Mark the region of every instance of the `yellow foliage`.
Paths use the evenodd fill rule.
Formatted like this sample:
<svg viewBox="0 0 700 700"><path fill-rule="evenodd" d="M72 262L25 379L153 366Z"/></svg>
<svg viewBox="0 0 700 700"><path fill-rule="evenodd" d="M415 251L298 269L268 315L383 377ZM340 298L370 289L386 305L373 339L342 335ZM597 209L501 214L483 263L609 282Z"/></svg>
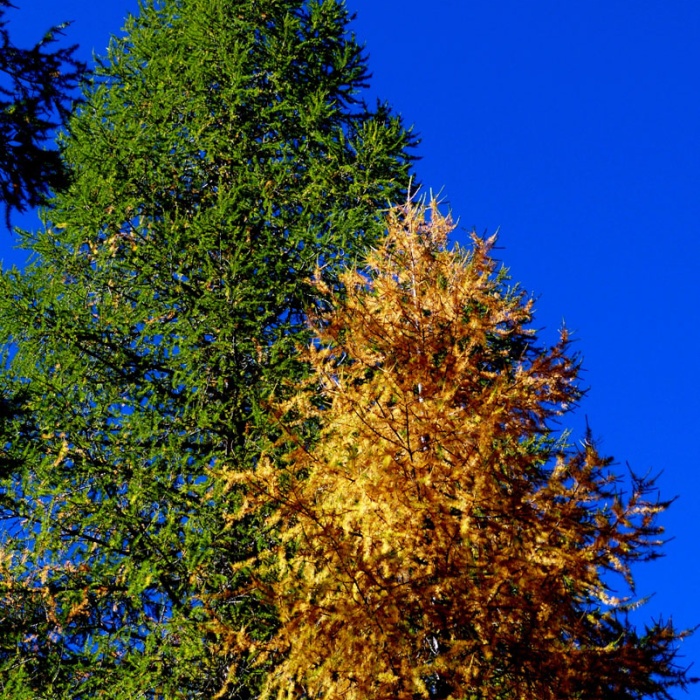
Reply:
<svg viewBox="0 0 700 700"><path fill-rule="evenodd" d="M269 676L265 692L271 697L361 700L431 698L604 698L613 690L645 683L665 644L656 639L657 658L644 651L613 613L623 603L611 597L603 579L604 571L619 571L630 581L629 563L655 545L659 529L650 524L662 506L645 501L642 481L626 503L615 493L614 481L589 439L582 451L573 451L552 437L549 421L576 403L578 362L569 353L566 332L555 346L541 350L532 329L532 299L507 287L490 254L495 240L474 237L470 253L446 248L452 225L433 202L429 208L410 203L389 213L387 237L361 268L342 274L342 297L317 282L319 292L332 297L332 304L309 318L317 341L301 353L314 372L310 380L273 409L285 434L254 474L231 474L230 481L247 486L246 512L274 504L281 545L272 568L260 574L260 591L279 608L280 630L268 647L283 660ZM301 437L303 424L313 418L321 423L321 434L312 445ZM287 457L276 456L283 445Z"/></svg>

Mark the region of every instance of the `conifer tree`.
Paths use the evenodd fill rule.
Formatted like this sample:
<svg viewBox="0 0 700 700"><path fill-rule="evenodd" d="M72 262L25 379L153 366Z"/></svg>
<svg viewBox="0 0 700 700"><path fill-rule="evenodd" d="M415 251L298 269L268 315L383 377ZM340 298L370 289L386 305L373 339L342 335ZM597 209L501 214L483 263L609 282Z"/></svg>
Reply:
<svg viewBox="0 0 700 700"><path fill-rule="evenodd" d="M589 433L577 449L554 429L553 419L570 411L582 394L577 385L579 362L570 351L566 332L554 347L542 348L532 327L533 301L509 285L491 256L492 241L474 237L471 253L445 247L451 224L433 204L428 217L423 206L410 204L391 213L387 236L361 267L341 275L344 294L310 317L315 340L303 353L314 372L292 397L274 404L281 425L287 426L276 447L254 472L229 474L230 485L246 484L249 497L236 519L275 504L270 523L282 524L281 544L268 566L275 576L257 584L279 609L281 627L266 649L283 660L268 677L265 697L363 700L433 698L474 700L670 698L669 690L687 684L686 672L675 664L677 645L684 635L662 621L638 632L626 615L635 605L631 564L658 556L660 529L656 516L669 505L652 497L653 483L635 476L627 497L610 461L599 454ZM311 420L322 425L319 440L309 443L305 433ZM319 277L319 294L331 292Z"/></svg>
<svg viewBox="0 0 700 700"><path fill-rule="evenodd" d="M51 50L53 45L68 23L49 29L39 42L29 49L19 48L12 42L5 17L6 10L12 6L9 0L0 0L0 200L4 205L6 223L9 229L11 213L16 210L20 212L43 203L50 190L65 186L67 175L57 149L46 148L52 131L64 123L70 112L72 94L85 70L85 65L75 58L76 45Z"/></svg>
<svg viewBox="0 0 700 700"><path fill-rule="evenodd" d="M266 640L276 628L276 613L252 587L249 567L231 567L269 549L276 537L258 516L227 523L243 497L216 476L221 470L245 471L257 464L268 426L261 403L282 381L302 377L305 367L294 359L294 337L306 331L302 316L313 291L308 280L320 261L332 287L335 271L384 232L377 211L406 190L413 138L384 104L370 111L360 98L368 76L363 51L348 30L349 15L340 0L146 0L139 15L128 20L124 39L114 39L64 137L64 159L72 174L70 188L52 201L41 231L21 234L33 260L24 271L5 271L0 280L0 335L6 358L1 380L6 410L0 459L0 508L5 538L0 554L0 695L7 698L251 698L266 670L253 644L234 650L218 629L245 629L247 640Z"/></svg>

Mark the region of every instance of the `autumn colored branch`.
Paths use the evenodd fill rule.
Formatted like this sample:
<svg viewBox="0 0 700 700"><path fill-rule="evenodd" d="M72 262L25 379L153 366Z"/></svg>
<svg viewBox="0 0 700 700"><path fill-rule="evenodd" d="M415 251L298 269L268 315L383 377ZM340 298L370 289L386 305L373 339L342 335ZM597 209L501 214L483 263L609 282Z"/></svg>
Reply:
<svg viewBox="0 0 700 700"><path fill-rule="evenodd" d="M268 647L284 659L268 676L266 694L279 698L369 699L468 698L473 700L668 697L668 688L684 684L684 674L674 663L676 644L684 635L662 622L639 634L626 615L635 604L631 563L655 555L661 543L657 516L669 505L649 498L653 483L636 477L626 498L610 461L599 454L590 433L576 449L554 427L553 419L567 414L580 398L579 364L564 330L554 347L541 347L532 327L533 301L512 286L492 256L494 240L473 236L470 251L447 247L452 224L433 200L428 207L411 202L390 212L385 241L368 255L363 266L341 275L342 295L317 278L317 291L331 304L309 314L315 341L300 351L312 370L310 379L272 409L283 435L254 473L228 475L229 480L248 489L246 505L233 517L272 506L270 520L279 530L279 548L262 569L269 582L262 588L280 613L280 628ZM631 591L626 597L613 594L611 574L620 574ZM322 426L316 438L309 438L309 420Z"/></svg>

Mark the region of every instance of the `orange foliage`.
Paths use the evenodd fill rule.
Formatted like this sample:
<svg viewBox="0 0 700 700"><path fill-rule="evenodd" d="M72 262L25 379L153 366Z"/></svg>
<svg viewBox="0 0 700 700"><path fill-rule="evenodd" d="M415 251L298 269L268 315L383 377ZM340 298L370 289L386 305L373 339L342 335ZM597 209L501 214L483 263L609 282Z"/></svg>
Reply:
<svg viewBox="0 0 700 700"><path fill-rule="evenodd" d="M281 628L266 650L283 658L268 677L267 694L281 698L370 699L458 698L478 700L667 697L666 688L686 682L673 660L680 634L664 623L638 634L624 614L635 602L612 597L608 572L619 572L631 587L630 563L654 556L660 531L654 518L667 504L647 500L650 483L633 478L633 492L625 499L589 436L577 451L552 432L551 418L566 412L580 397L577 360L569 353L566 332L554 347L541 350L531 329L532 303L521 291L509 289L490 255L493 241L474 237L471 253L445 247L452 223L432 207L409 204L390 213L384 245L369 254L365 267L342 275L342 296L317 284L333 301L310 319L316 342L302 353L314 372L311 379L275 410L284 428L284 458L270 456L253 475L231 475L231 482L246 483L247 501L236 518L273 503L281 541L266 576L274 569L274 582L257 585L279 610ZM322 426L314 440L301 436L311 420Z"/></svg>

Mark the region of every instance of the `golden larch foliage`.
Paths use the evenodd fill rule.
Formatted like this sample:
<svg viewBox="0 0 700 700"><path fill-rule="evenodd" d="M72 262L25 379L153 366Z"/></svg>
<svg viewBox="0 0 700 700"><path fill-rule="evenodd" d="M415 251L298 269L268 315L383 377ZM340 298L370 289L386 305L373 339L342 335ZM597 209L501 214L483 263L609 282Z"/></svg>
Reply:
<svg viewBox="0 0 700 700"><path fill-rule="evenodd" d="M532 329L532 300L508 284L491 255L494 239L473 238L471 252L446 247L452 223L432 206L411 203L390 212L384 244L369 253L365 265L341 276L342 294L318 283L320 296L330 300L309 318L316 340L301 353L312 369L311 379L273 407L284 436L254 473L227 477L247 491L247 500L234 518L274 505L270 523L280 534L274 557L258 573L255 586L279 611L278 635L264 645L264 658L278 660L268 677L266 695L279 698L372 699L460 698L464 700L667 697L667 687L685 684L684 673L674 665L676 643L684 634L661 622L639 634L625 618L634 598L616 599L611 592L612 573L622 574L624 589L632 591L631 562L654 556L661 531L654 519L667 504L649 500L650 483L635 477L627 499L588 435L578 450L552 430L552 418L568 411L582 395L577 385L578 361L570 352L566 332L555 346L542 350ZM320 427L315 438L307 428L311 423Z"/></svg>

